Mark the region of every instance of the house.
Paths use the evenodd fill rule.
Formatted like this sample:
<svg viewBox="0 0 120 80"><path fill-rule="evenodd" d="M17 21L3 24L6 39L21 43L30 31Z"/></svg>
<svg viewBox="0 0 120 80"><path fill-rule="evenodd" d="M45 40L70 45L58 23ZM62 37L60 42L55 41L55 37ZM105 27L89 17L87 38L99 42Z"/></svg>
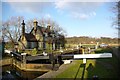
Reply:
<svg viewBox="0 0 120 80"><path fill-rule="evenodd" d="M19 49L32 49L36 48L41 50L50 49L48 50L53 50L60 49L60 47L64 47L65 39L63 35L57 33L53 30L52 30L50 25L49 25L46 27L39 26L37 21L35 20L33 23L34 25L30 32L31 33L25 33L25 24L23 19L22 26L22 34L19 39L18 41L19 47Z"/></svg>
<svg viewBox="0 0 120 80"><path fill-rule="evenodd" d="M102 48L108 47L108 44L100 44L99 46Z"/></svg>

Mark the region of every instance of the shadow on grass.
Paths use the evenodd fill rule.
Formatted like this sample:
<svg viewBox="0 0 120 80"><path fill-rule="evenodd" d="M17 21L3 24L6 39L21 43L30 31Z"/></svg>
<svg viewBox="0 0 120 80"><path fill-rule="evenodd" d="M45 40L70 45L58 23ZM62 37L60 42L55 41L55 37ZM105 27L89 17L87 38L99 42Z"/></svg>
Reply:
<svg viewBox="0 0 120 80"><path fill-rule="evenodd" d="M79 65L79 67L75 76L74 80L76 80L77 76L79 72L80 68L83 68L81 80L84 80L84 76L86 64L83 64Z"/></svg>
<svg viewBox="0 0 120 80"><path fill-rule="evenodd" d="M97 59L92 59L88 60L87 64L86 65L87 77L86 75L87 80L105 80L103 79L108 80L120 80L119 76L120 76L119 72L120 74L120 68L119 70L120 66L120 60L118 58L120 57L116 57L115 53L111 52L114 54L112 54L112 58L107 58L101 59L103 58ZM98 52L103 52L107 51L109 49L105 50L105 49ZM109 51L113 51L111 50L109 50Z"/></svg>

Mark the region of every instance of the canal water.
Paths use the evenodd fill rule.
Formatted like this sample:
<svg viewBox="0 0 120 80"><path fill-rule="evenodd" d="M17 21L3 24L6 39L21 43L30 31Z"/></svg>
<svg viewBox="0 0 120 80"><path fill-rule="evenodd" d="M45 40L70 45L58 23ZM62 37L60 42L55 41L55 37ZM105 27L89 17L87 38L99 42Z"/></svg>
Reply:
<svg viewBox="0 0 120 80"><path fill-rule="evenodd" d="M2 80L32 80L38 77L39 76L43 75L43 74L47 72L41 71L23 71L16 67L12 65L5 65L7 66L2 66Z"/></svg>

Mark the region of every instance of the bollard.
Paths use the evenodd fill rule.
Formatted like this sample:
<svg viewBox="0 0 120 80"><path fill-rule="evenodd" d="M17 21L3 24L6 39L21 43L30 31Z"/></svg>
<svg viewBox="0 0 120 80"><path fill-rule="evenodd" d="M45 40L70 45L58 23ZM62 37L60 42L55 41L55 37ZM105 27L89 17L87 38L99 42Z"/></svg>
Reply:
<svg viewBox="0 0 120 80"><path fill-rule="evenodd" d="M58 57L58 62L59 66L62 65L63 61L62 63L62 58L60 54Z"/></svg>
<svg viewBox="0 0 120 80"><path fill-rule="evenodd" d="M52 65L52 70L53 70L55 66L55 62L54 55L53 54L49 54L49 59Z"/></svg>

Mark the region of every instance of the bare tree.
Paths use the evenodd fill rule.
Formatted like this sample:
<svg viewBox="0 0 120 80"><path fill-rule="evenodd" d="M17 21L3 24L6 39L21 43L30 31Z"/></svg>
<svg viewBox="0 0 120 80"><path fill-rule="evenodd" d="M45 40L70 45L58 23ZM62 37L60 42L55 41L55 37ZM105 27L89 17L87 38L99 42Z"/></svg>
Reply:
<svg viewBox="0 0 120 80"><path fill-rule="evenodd" d="M120 1L118 2L117 2L113 5L112 10L112 11L115 15L113 18L113 27L114 25L116 29L120 30Z"/></svg>
<svg viewBox="0 0 120 80"><path fill-rule="evenodd" d="M28 29L25 29L25 32L28 33L30 32L34 25L33 24L33 19L26 21L26 25L25 26L27 27L24 27Z"/></svg>
<svg viewBox="0 0 120 80"><path fill-rule="evenodd" d="M47 21L45 23L50 25L52 30L53 30L57 33L64 35L66 35L66 31L55 21L53 21L53 20L49 18L49 19L44 20Z"/></svg>
<svg viewBox="0 0 120 80"><path fill-rule="evenodd" d="M17 17L12 17L8 20L2 23L2 35L5 39L11 41L14 45L15 41L16 43L19 37L20 37L21 31L21 23L23 19L23 17L19 17L21 16Z"/></svg>

